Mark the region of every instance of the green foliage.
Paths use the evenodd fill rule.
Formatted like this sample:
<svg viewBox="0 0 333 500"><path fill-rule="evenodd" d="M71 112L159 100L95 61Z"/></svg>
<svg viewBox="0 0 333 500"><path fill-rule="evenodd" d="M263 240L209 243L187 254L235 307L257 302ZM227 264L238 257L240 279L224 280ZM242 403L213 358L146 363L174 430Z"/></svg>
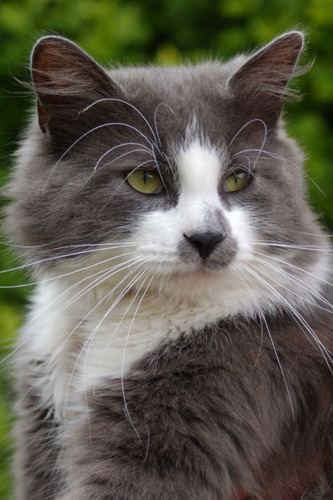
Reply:
<svg viewBox="0 0 333 500"><path fill-rule="evenodd" d="M326 224L333 228L333 169L330 164L333 156L332 125L333 105L333 71L332 58L333 36L333 7L332 0L228 0L83 0L0 0L0 185L8 177L10 157L18 137L27 119L27 109L33 99L15 79L28 80L29 53L36 39L43 34L58 33L73 39L103 64L156 62L160 64L177 64L183 60L198 61L208 56L226 59L239 51L250 50L288 29L298 27L308 29L309 51L304 58L304 64L316 58L314 66L297 84L306 98L301 102L290 106L286 113L290 133L298 139L308 156L307 168L311 201ZM4 357L22 316L22 308L26 298L25 288L1 288L25 282L23 273L0 273L0 348ZM8 460L11 442L9 435L11 420L9 403L11 395L8 373L5 362L0 379L0 499L9 499L11 489L8 468ZM0 268L5 270L18 266L7 247L0 242Z"/></svg>

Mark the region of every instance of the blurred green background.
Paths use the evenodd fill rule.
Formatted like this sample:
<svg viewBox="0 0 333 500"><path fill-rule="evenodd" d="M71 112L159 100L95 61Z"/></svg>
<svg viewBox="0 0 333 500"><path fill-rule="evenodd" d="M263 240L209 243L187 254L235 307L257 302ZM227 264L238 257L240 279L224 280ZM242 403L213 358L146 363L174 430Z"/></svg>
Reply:
<svg viewBox="0 0 333 500"><path fill-rule="evenodd" d="M308 182L311 201L324 223L332 230L333 226L333 167L330 162L333 156L332 124L333 112L333 0L140 0L0 0L0 183L6 182L12 161L11 156L28 115L28 111L33 99L15 79L26 81L29 77L28 69L29 53L36 39L43 34L62 34L72 39L103 64L137 64L151 62L168 65L189 61L199 61L207 57L226 59L239 51L250 50L286 30L299 27L308 31L308 50L303 59L305 63L315 58L314 68L299 80L297 85L304 97L301 103L292 104L287 110L289 132L299 140L308 156L307 171L313 182ZM28 280L22 273L7 270L19 265L1 238L0 243L0 268L4 271L0 275L0 353L5 360L0 368L0 498L4 500L11 498L12 484L9 471L11 443L10 430L12 421L11 398L10 358L6 359L15 336L15 331L21 322L29 287L19 287Z"/></svg>

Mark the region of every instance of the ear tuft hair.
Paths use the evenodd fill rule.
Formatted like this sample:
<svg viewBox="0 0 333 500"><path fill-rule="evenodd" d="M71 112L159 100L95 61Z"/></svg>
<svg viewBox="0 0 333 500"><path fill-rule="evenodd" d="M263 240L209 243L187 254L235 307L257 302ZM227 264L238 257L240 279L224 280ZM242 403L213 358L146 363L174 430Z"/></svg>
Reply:
<svg viewBox="0 0 333 500"><path fill-rule="evenodd" d="M278 37L248 58L248 60L233 74L229 80L229 87L232 93L237 99L241 99L243 103L248 103L248 108L256 112L256 118L261 118L267 120L269 115L273 124L279 117L283 103L297 94L288 88L288 84L292 78L304 73L309 68L298 69L298 63L299 57L304 47L304 34L299 31L290 31Z"/></svg>
<svg viewBox="0 0 333 500"><path fill-rule="evenodd" d="M88 55L75 44L67 39L56 36L42 37L36 44L31 54L31 71L34 89L37 95L39 123L42 131L46 131L50 120L59 110L68 109L76 110L83 107L81 103L89 99L101 98L117 92L116 86L101 67Z"/></svg>

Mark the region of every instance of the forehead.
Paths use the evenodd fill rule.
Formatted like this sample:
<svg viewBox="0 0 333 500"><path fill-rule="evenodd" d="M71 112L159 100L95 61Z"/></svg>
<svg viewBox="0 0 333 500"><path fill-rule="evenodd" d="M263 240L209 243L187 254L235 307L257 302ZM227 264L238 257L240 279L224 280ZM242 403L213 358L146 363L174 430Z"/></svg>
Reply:
<svg viewBox="0 0 333 500"><path fill-rule="evenodd" d="M111 77L119 83L129 101L138 108L153 127L162 140L180 146L189 135L191 130L209 137L212 143L219 142L223 134L227 134L226 111L226 81L230 72L219 63L210 63L192 67L158 68L159 67L123 69L110 73Z"/></svg>
<svg viewBox="0 0 333 500"><path fill-rule="evenodd" d="M222 65L218 62L214 63L213 62L194 66L160 67L156 66L132 68L123 68L109 71L109 76L120 84L122 88L131 95L142 94L145 90L149 91L150 95L164 95L167 99L169 94L175 97L183 97L191 94L197 90L211 90L213 85L222 87L230 74L230 70L229 65Z"/></svg>
<svg viewBox="0 0 333 500"><path fill-rule="evenodd" d="M179 171L179 179L183 189L194 194L196 193L202 195L210 192L213 185L215 190L219 179L221 167L221 158L217 151L209 144L200 143L198 140L194 140L192 143L180 150L177 160L177 164Z"/></svg>

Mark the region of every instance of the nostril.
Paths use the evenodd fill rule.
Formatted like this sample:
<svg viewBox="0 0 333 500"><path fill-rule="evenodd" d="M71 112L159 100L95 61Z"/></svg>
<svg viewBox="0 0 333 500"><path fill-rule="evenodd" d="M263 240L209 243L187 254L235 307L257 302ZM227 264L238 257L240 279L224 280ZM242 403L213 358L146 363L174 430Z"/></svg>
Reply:
<svg viewBox="0 0 333 500"><path fill-rule="evenodd" d="M201 233L194 233L189 235L184 234L185 239L197 250L202 259L205 259L209 257L217 245L219 243L223 241L226 235L222 233L205 232Z"/></svg>

